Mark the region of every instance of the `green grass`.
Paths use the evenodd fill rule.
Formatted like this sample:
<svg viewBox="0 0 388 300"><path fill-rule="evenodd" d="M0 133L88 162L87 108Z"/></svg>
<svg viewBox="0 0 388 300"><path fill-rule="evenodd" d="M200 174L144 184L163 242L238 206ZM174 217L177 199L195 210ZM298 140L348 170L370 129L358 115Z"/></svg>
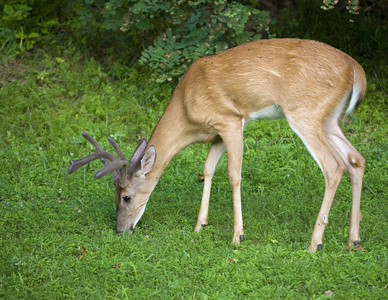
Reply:
<svg viewBox="0 0 388 300"><path fill-rule="evenodd" d="M324 181L320 170L300 141L284 121L258 122L250 124L245 131L242 193L245 241L238 247L231 244L233 219L231 193L226 173L226 159L222 158L214 178L208 226L200 233L193 233L202 193L202 184L197 182L197 174L201 173L208 145L193 145L178 154L165 171L149 202L146 210L133 235L115 235L114 187L109 176L98 181L92 175L100 166L96 162L70 176L65 174L69 159L81 157L93 149L81 138L81 132L86 131L108 148L107 136L113 135L125 153L132 153L140 137L149 137L171 94L173 86L158 86L149 81L146 74L133 70L121 75L121 81L112 81L93 60L84 61L80 54L70 50L58 59L42 51L16 58L1 56L0 100L0 298L11 299L99 298L118 299L164 298L215 299L249 298L254 299L327 299L325 292L332 291L332 299L383 299L388 297L387 286L387 133L386 82L374 76L373 67L367 68L369 84L366 99L355 114L344 121L345 135L367 159L362 200L361 237L365 252L347 252L344 247L347 241L351 194L349 179L345 173L337 193L330 215L330 223L325 232L323 250L312 255L306 251L324 193ZM388 76L387 67L379 66L379 73ZM81 256L80 246L86 248L86 254Z"/></svg>

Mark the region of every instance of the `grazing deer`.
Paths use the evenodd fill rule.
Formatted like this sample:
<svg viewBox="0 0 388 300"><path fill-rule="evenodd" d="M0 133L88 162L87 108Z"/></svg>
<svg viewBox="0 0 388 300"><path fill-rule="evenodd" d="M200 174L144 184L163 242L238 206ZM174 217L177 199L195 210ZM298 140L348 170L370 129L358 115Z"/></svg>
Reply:
<svg viewBox="0 0 388 300"><path fill-rule="evenodd" d="M112 172L116 188L117 232L132 231L143 214L151 193L171 159L189 144L200 142L212 142L204 167L204 189L195 231L198 231L208 223L208 210L212 178L217 164L226 149L227 154L228 174L233 195L234 231L232 242L238 244L243 238L243 229L240 187L243 150L243 133L245 125L252 120L286 118L291 128L301 139L322 170L325 181L325 191L322 205L317 218L308 250L314 252L322 248L322 240L334 196L345 169L349 174L352 186L352 200L348 246L360 247L359 224L361 219L360 206L361 191L365 160L347 140L339 126L339 120L356 109L365 95L366 81L364 70L353 58L330 46L316 41L292 39L271 39L250 42L215 55L199 59L192 64L177 86L165 111L157 124L149 141L141 140L131 159L127 160L112 138L108 139L117 154L118 158L102 149L100 145L87 134L82 134L96 149L95 153L77 160L71 160L67 172L71 174L84 165L100 157L104 167L95 174L96 179Z"/></svg>

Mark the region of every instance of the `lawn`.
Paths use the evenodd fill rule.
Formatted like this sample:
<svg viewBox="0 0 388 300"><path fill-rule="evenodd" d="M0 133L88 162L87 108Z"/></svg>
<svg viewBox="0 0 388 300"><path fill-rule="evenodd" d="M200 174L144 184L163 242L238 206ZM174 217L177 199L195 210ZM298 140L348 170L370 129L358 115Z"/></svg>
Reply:
<svg viewBox="0 0 388 300"><path fill-rule="evenodd" d="M344 134L367 160L363 187L361 233L362 244L366 251L346 251L351 200L350 182L346 173L337 192L324 238L323 249L317 253L308 253L307 248L324 193L324 181L320 170L299 139L289 128L285 121L260 121L249 124L245 132L242 195L245 240L238 246L231 244L233 224L232 197L227 177L225 156L221 161L214 177L209 214L209 226L199 233L194 232L203 186L198 181L209 145L191 145L176 156L167 168L150 199L144 215L132 235L115 233L115 218L114 187L110 176L95 181L92 174L101 167L97 161L70 176L65 174L69 159L85 156L92 148L80 135L85 130L108 150L107 136L113 136L125 153L132 153L141 137L149 137L174 88L172 84L162 85L153 83L144 71L130 70L115 78L105 73L93 59L84 60L79 52L68 50L60 58L41 51L15 57L5 54L1 56L0 95L0 298L9 299L101 298L122 299L160 298L167 299L229 299L240 298L263 299L388 299L387 229L387 161L388 129L386 99L388 70L386 66L366 66L369 84L365 100L354 114L343 121Z"/></svg>

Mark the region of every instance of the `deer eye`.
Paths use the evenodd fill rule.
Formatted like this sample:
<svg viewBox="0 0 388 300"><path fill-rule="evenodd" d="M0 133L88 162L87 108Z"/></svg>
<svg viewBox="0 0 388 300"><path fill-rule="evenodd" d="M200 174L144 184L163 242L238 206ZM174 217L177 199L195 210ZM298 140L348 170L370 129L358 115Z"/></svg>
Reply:
<svg viewBox="0 0 388 300"><path fill-rule="evenodd" d="M131 197L129 196L123 196L122 198L125 202L129 202L131 199Z"/></svg>

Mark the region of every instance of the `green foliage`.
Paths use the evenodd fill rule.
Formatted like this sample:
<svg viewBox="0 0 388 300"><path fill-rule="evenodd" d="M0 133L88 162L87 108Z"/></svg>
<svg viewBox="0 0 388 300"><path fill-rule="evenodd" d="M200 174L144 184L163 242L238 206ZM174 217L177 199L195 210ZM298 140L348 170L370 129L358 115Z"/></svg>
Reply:
<svg viewBox="0 0 388 300"><path fill-rule="evenodd" d="M297 0L297 5L288 8L283 15L279 17L274 26L273 31L278 37L291 37L318 40L326 43L342 50L357 59L362 58L364 62L376 65L386 65L386 50L388 46L388 23L385 17L387 13L387 9L383 6L379 7L377 4L368 8L364 6L359 15L350 15L345 9L339 10L324 11L319 9L320 4L314 1ZM354 22L349 21L350 16Z"/></svg>
<svg viewBox="0 0 388 300"><path fill-rule="evenodd" d="M128 38L119 30L122 23L124 14L127 12L127 1L123 0L108 0L61 1L59 0L48 1L22 0L0 0L4 4L4 8L0 12L0 18L2 21L0 24L0 40L2 44L9 43L17 43L19 46L18 53L33 49L35 45L43 45L52 47L59 45L72 48L77 47L88 54L95 55L104 55L108 52L112 53L114 48L121 47L123 52L128 54ZM112 32L116 33L112 37Z"/></svg>
<svg viewBox="0 0 388 300"><path fill-rule="evenodd" d="M181 76L189 64L196 59L205 55L211 55L247 41L260 38L262 32L268 32L269 16L268 12L260 11L250 6L234 2L206 0L200 1L173 1L159 0L147 1L111 0L89 0L64 2L59 0L51 1L13 0L7 2L0 14L2 20L0 40L4 43L18 42L20 52L31 49L37 44L53 44L79 48L82 51L98 57L119 57L131 56L135 59L141 55L140 63L151 68L155 81L162 82Z"/></svg>
<svg viewBox="0 0 388 300"><path fill-rule="evenodd" d="M298 0L293 2L275 24L273 35L269 30L269 12L257 9L258 5L257 1L225 1L203 0L199 1L133 0L92 0L72 1L0 0L0 50L7 44L17 45L16 52L31 51L35 47L77 49L86 57L94 57L97 61L109 64L112 71L120 73L127 72L126 67L136 61L151 70L151 77L159 83L179 78L191 63L197 58L217 53L228 48L265 35L316 39L333 45L356 57L368 54L371 60L382 60L387 39L387 24L384 18L384 7L377 3L358 15L353 16L354 24L349 22L349 15L336 10L325 12L319 9L320 4L314 1ZM325 0L324 4L330 9L336 2ZM355 12L358 8L354 0L348 4Z"/></svg>
<svg viewBox="0 0 388 300"><path fill-rule="evenodd" d="M361 8L359 4L359 0L348 0L346 5L346 9L348 10L350 14L354 15L358 15L359 13L360 8ZM321 9L325 10L329 10L334 9L337 4L338 4L338 0L323 0L323 4L321 7Z"/></svg>
<svg viewBox="0 0 388 300"><path fill-rule="evenodd" d="M47 38L50 33L58 31L59 26L58 15L52 11L63 1L45 1L23 0L2 0L0 3L0 7L4 7L0 12L0 39L1 43L17 40L19 45L19 51L30 50L34 47L35 44L45 38Z"/></svg>
<svg viewBox="0 0 388 300"><path fill-rule="evenodd" d="M122 25L124 15L127 12L128 0L83 0L85 1L80 1L78 5L73 5L73 10L76 14L76 18L69 20L76 23L67 24L71 30L76 29L89 34L96 38L94 34L111 33L113 32L120 37L120 29ZM73 34L78 35L74 31Z"/></svg>
<svg viewBox="0 0 388 300"><path fill-rule="evenodd" d="M141 32L155 30L161 33L149 47L143 51L139 61L143 65L147 65L153 70L153 78L158 82L165 82L181 76L193 61L203 56L212 55L229 48L261 37L261 31L268 31L269 13L235 2L227 3L227 1L161 1L156 0L151 3L147 1L137 1L130 9L129 13L126 17L124 28Z"/></svg>

